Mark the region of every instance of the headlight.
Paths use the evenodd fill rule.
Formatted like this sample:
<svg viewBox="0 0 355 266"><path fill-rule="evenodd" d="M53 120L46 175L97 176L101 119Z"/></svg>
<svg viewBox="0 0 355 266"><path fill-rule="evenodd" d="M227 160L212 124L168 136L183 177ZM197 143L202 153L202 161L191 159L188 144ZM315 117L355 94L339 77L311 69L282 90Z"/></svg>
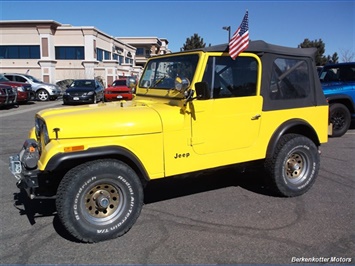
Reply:
<svg viewBox="0 0 355 266"><path fill-rule="evenodd" d="M17 91L25 92L25 88L22 86L18 86L17 89Z"/></svg>
<svg viewBox="0 0 355 266"><path fill-rule="evenodd" d="M50 139L49 138L48 130L46 125L44 122L42 130L43 135L41 136L43 136L44 144L46 145L48 144Z"/></svg>
<svg viewBox="0 0 355 266"><path fill-rule="evenodd" d="M94 94L94 92L93 91L89 91L91 92L83 93L83 96L87 96L85 95L89 96Z"/></svg>
<svg viewBox="0 0 355 266"><path fill-rule="evenodd" d="M59 87L55 86L53 86L50 88L54 94L56 92L59 90Z"/></svg>
<svg viewBox="0 0 355 266"><path fill-rule="evenodd" d="M48 144L50 139L49 140L49 136L48 132L47 127L44 121L38 117L36 117L35 122L35 131L37 140L40 144L41 146L42 144L44 145Z"/></svg>

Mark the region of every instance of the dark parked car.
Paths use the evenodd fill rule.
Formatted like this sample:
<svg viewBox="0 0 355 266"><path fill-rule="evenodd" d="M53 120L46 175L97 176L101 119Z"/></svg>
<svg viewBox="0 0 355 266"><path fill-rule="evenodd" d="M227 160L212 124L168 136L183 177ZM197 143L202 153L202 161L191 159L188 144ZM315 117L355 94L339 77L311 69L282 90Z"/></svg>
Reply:
<svg viewBox="0 0 355 266"><path fill-rule="evenodd" d="M2 74L0 74L0 84L7 85L11 87L17 94L16 101L19 103L26 103L33 97L32 93L32 89L30 84L25 83L21 82L12 81L7 78Z"/></svg>
<svg viewBox="0 0 355 266"><path fill-rule="evenodd" d="M346 133L350 126L351 122L355 120L355 62L348 62L346 63L341 63L325 65L320 73L320 79L324 94L326 97L329 104L329 120L332 124L332 131L330 135L332 137L341 137Z"/></svg>
<svg viewBox="0 0 355 266"><path fill-rule="evenodd" d="M0 84L0 107L12 105L14 105L16 102L17 95L16 94L16 89L14 89L10 86L5 84Z"/></svg>
<svg viewBox="0 0 355 266"><path fill-rule="evenodd" d="M77 79L72 82L68 87L63 96L63 104L89 103L96 103L104 100L104 87L100 82L95 79Z"/></svg>

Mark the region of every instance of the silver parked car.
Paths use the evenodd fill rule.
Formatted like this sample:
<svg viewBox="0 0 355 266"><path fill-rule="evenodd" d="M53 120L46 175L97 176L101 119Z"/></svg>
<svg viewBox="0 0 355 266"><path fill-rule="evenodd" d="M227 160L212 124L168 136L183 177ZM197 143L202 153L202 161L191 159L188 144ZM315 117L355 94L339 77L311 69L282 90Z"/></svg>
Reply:
<svg viewBox="0 0 355 266"><path fill-rule="evenodd" d="M4 73L4 76L8 79L12 81L24 82L27 83L31 84L33 92L35 93L36 97L36 99L40 101L55 100L60 96L62 95L62 92L59 86L55 85L56 84L45 83L28 74L12 73Z"/></svg>

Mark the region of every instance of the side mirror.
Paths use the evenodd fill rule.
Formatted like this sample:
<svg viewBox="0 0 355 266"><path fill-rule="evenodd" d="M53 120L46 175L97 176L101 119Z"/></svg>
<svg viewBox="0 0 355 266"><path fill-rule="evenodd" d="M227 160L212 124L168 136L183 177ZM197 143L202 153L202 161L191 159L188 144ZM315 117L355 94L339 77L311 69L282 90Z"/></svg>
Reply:
<svg viewBox="0 0 355 266"><path fill-rule="evenodd" d="M196 96L197 99L201 100L205 100L210 99L210 92L208 88L208 83L206 82L199 82L195 84Z"/></svg>
<svg viewBox="0 0 355 266"><path fill-rule="evenodd" d="M137 84L136 79L132 78L128 78L127 81L127 85L126 83L127 87L128 87L132 89L136 87Z"/></svg>

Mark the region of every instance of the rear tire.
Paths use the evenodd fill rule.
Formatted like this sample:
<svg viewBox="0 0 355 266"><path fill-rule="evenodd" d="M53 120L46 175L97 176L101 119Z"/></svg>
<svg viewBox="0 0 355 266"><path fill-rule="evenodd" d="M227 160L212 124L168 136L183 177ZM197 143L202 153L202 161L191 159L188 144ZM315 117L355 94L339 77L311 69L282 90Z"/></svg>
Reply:
<svg viewBox="0 0 355 266"><path fill-rule="evenodd" d="M332 124L332 131L333 131L330 137L340 137L344 135L346 133L350 126L351 122L351 116L350 112L347 107L342 104L338 103L335 103L330 105L329 110L329 119Z"/></svg>
<svg viewBox="0 0 355 266"><path fill-rule="evenodd" d="M143 192L142 185L136 173L127 165L121 161L110 159L89 162L78 166L70 170L63 178L58 188L57 194L56 205L59 219L68 232L74 237L80 241L85 242L97 242L115 238L125 234L133 225L139 216L143 203Z"/></svg>
<svg viewBox="0 0 355 266"><path fill-rule="evenodd" d="M309 138L296 134L288 134L281 137L279 141L272 157L265 160L265 168L269 176L272 187L279 195L287 197L292 197L301 195L308 191L314 183L318 174L320 163L320 156L317 147Z"/></svg>

